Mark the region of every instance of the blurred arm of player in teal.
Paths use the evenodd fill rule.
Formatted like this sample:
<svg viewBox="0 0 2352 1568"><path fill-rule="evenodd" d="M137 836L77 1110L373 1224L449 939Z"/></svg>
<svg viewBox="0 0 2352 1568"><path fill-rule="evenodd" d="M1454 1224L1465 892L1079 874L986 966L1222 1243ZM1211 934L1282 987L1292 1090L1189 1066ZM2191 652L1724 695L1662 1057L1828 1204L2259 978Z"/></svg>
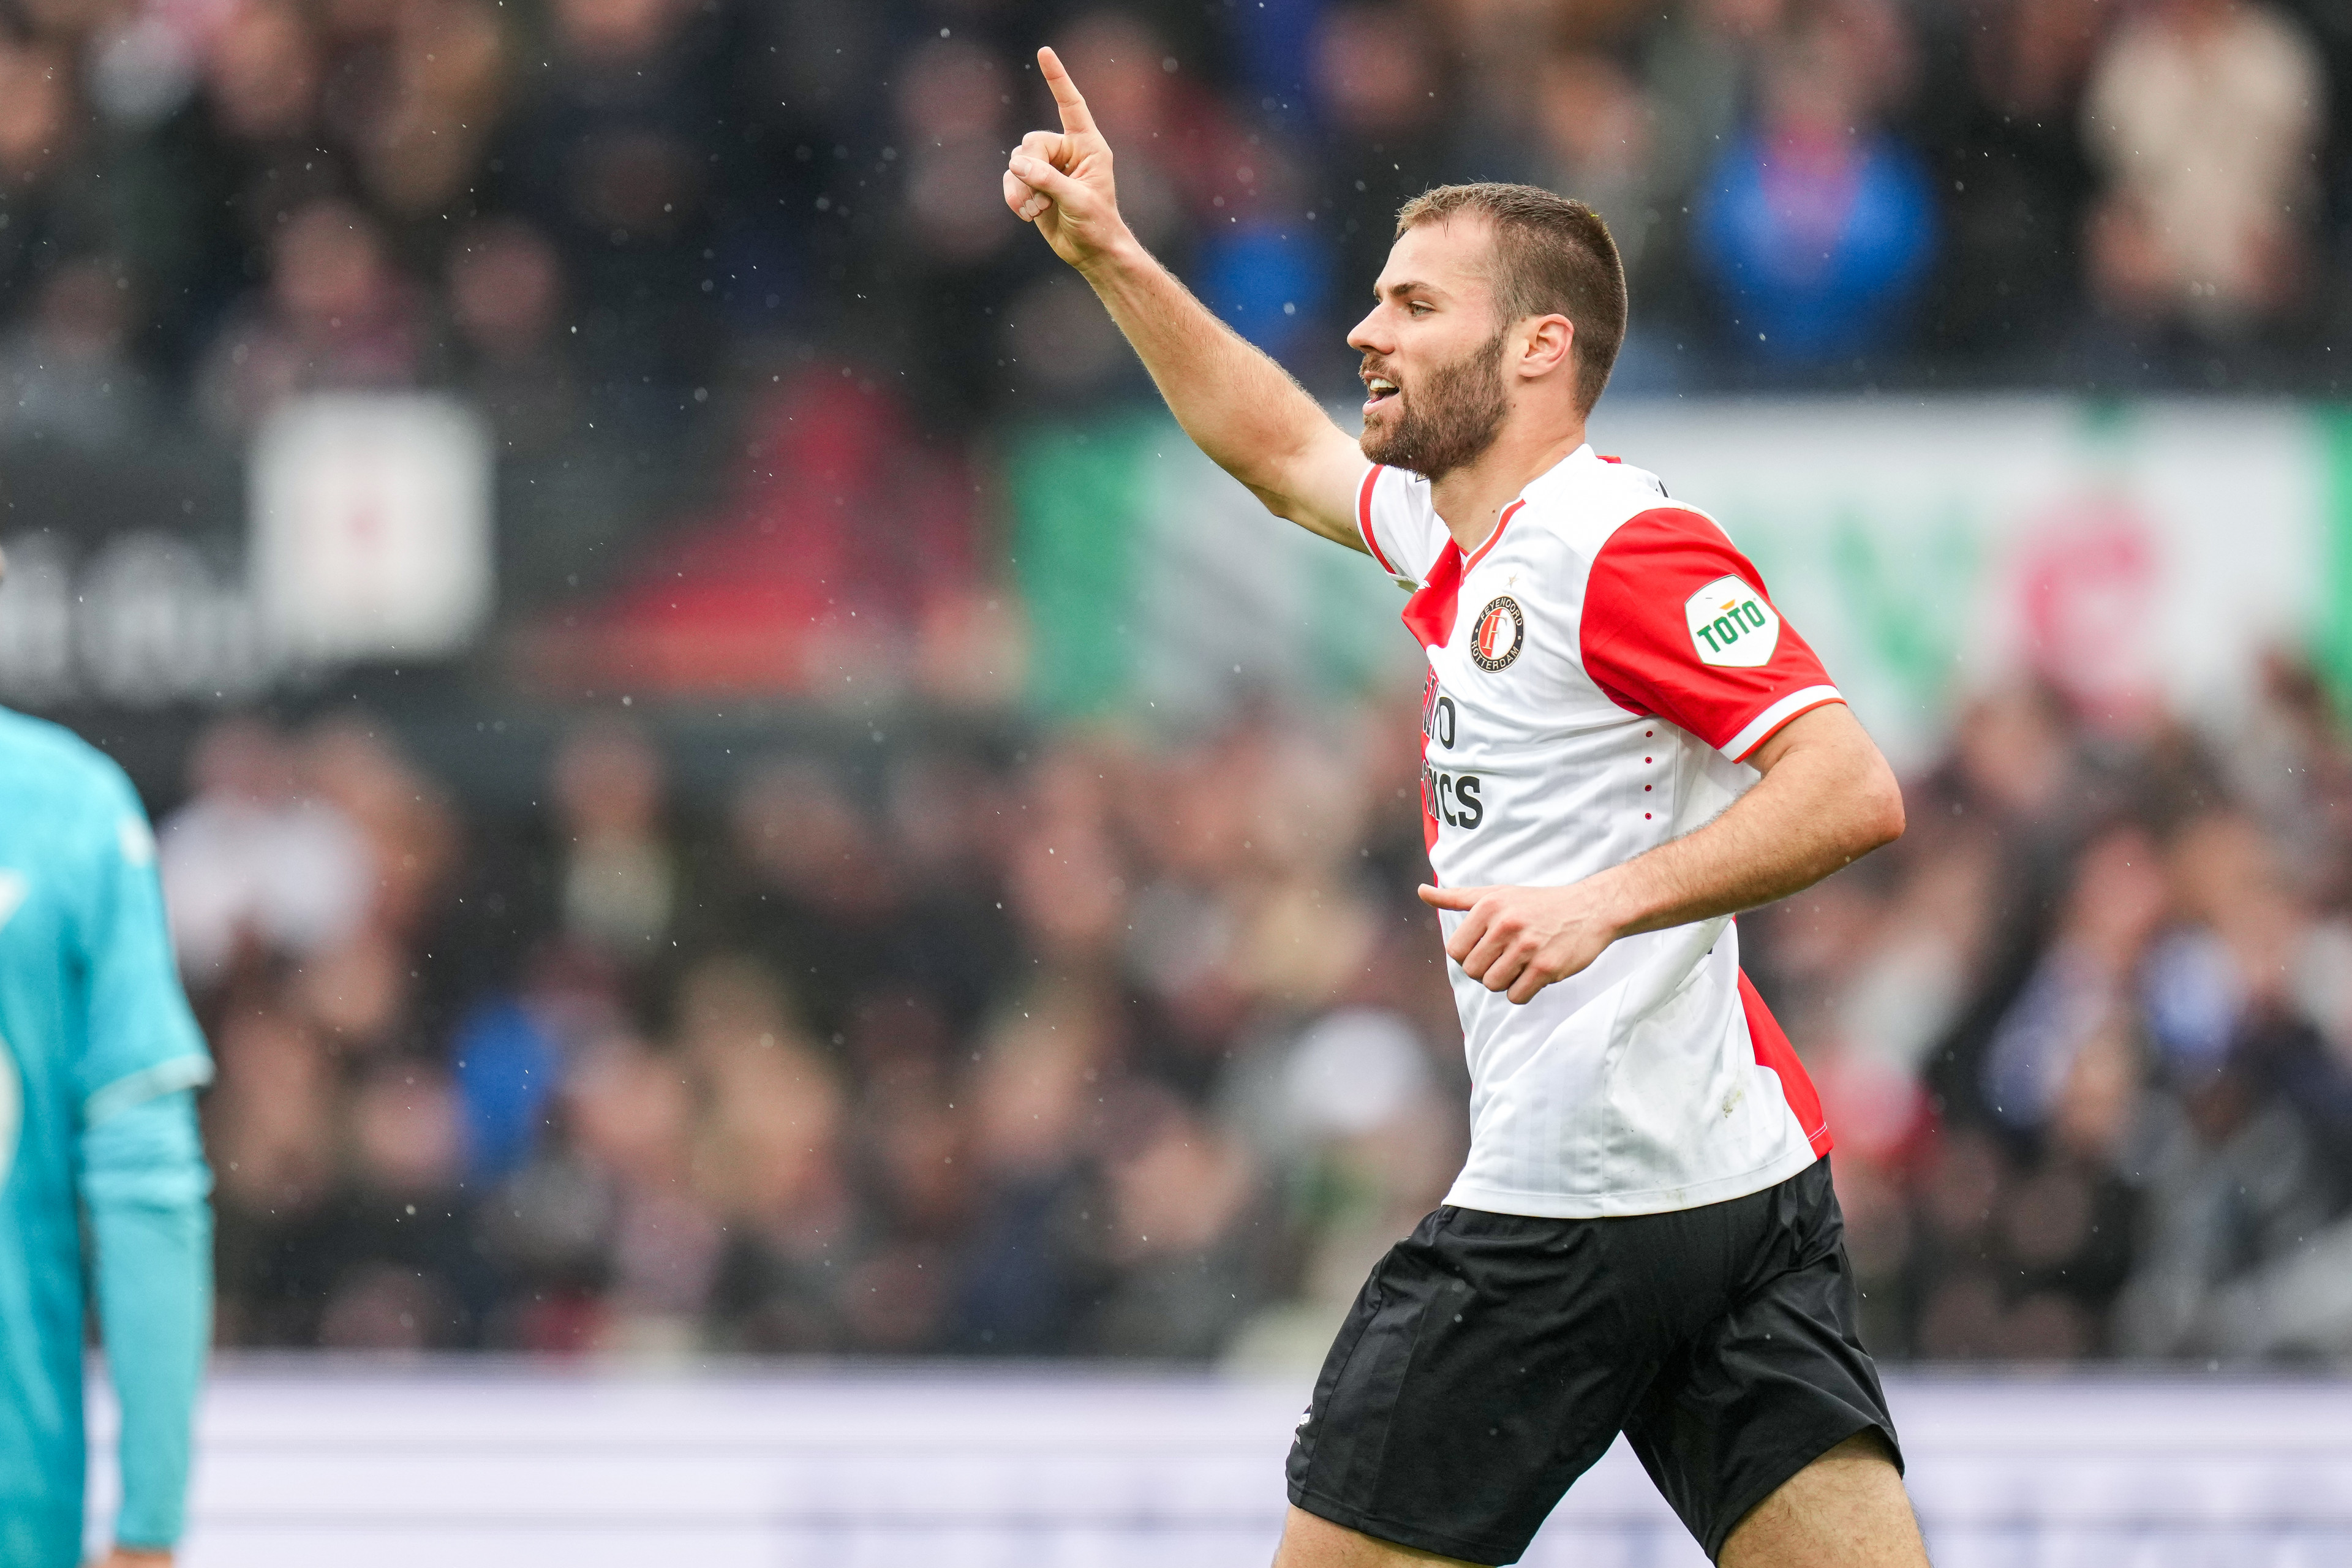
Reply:
<svg viewBox="0 0 2352 1568"><path fill-rule="evenodd" d="M84 1131L81 1190L92 1233L102 1339L121 1413L119 1457L123 1497L114 1532L119 1548L147 1552L167 1551L182 1534L194 1409L209 1339L212 1288L210 1180L199 1143L193 1091L180 1089L129 1107Z"/></svg>
<svg viewBox="0 0 2352 1568"><path fill-rule="evenodd" d="M1122 220L1117 203L1111 152L1076 87L1051 48L1039 50L1040 70L1059 108L1063 132L1032 131L1012 154L1002 184L1008 208L1038 229L1055 253L1087 279L1142 361L1180 425L1201 449L1251 489L1268 510L1334 542L1366 552L1355 519L1355 495L1369 466L1356 437L1345 433L1279 365L1218 319L1145 249Z"/></svg>
<svg viewBox="0 0 2352 1568"><path fill-rule="evenodd" d="M138 798L116 772L111 855L99 851L104 869L93 882L89 940L84 953L88 1032L84 1058L79 1189L92 1239L101 1338L121 1410L119 1457L123 1497L114 1532L118 1547L152 1552L172 1548L182 1532L194 1405L209 1341L212 1292L210 1177L198 1136L193 1088L211 1077L211 1064L180 985L156 871L153 839Z"/></svg>
<svg viewBox="0 0 2352 1568"><path fill-rule="evenodd" d="M82 1415L83 1331L88 1306L82 1224L87 1215L102 1341L122 1412L120 1452L124 1494L115 1530L119 1563L163 1560L182 1532L194 1408L210 1331L210 1179L197 1139L192 1091L211 1079L212 1065L176 976L147 818L128 780L111 762L60 728L0 710L0 1358L12 1397L0 1403L0 1561L14 1568L69 1568L79 1560L87 1451Z"/></svg>

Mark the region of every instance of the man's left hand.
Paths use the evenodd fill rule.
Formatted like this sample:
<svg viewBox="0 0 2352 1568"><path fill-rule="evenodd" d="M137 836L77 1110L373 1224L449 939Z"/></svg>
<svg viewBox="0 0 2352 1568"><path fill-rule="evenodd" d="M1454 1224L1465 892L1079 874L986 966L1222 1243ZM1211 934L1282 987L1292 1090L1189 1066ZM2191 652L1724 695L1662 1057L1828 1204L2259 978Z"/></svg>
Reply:
<svg viewBox="0 0 2352 1568"><path fill-rule="evenodd" d="M172 1568L174 1559L173 1552L168 1548L137 1548L117 1544L106 1556L92 1563L89 1568Z"/></svg>
<svg viewBox="0 0 2352 1568"><path fill-rule="evenodd" d="M1470 978L1524 1005L1546 986L1586 969L1620 934L1588 882L1561 887L1492 886L1448 889L1422 885L1419 897L1432 908L1465 912L1445 942L1448 954Z"/></svg>

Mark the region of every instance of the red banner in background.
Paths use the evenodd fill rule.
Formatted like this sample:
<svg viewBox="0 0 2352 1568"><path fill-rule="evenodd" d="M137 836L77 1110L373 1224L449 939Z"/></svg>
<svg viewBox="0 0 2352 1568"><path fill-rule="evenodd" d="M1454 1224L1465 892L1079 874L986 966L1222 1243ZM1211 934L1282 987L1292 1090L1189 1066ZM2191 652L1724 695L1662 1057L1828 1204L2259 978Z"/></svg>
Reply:
<svg viewBox="0 0 2352 1568"><path fill-rule="evenodd" d="M898 400L841 365L807 369L757 406L742 430L718 510L667 528L602 597L521 627L512 647L520 683L555 696L593 688L675 696L714 692L808 696L839 685L951 682L970 648L939 647L987 637L992 602L982 579L975 546L980 490L965 451L927 441Z"/></svg>

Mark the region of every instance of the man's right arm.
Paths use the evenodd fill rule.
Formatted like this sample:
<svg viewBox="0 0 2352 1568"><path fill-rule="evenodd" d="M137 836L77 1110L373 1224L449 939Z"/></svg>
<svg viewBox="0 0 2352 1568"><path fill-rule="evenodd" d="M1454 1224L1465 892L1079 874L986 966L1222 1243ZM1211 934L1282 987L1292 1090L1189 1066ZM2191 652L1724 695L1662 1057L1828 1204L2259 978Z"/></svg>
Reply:
<svg viewBox="0 0 2352 1568"><path fill-rule="evenodd" d="M1008 207L1038 228L1057 254L1085 276L1138 353L1186 434L1212 458L1248 487L1269 510L1336 542L1363 551L1353 506L1367 465L1357 445L1276 363L1219 321L1135 239L1118 214L1108 149L1070 77L1050 49L1039 50L1040 68L1061 111L1063 132L1032 132L1012 156L1003 184Z"/></svg>

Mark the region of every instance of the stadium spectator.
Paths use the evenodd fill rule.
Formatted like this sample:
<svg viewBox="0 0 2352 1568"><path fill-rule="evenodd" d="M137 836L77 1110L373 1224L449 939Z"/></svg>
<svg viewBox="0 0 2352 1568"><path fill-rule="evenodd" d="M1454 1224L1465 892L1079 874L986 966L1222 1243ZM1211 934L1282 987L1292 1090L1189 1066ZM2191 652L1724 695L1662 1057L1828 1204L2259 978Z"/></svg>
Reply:
<svg viewBox="0 0 2352 1568"><path fill-rule="evenodd" d="M1181 245L1215 194L1221 178L1216 163L1234 131L1221 107L1204 100L1196 78L1187 75L1163 38L1132 14L1105 9L1084 15L1061 33L1056 47L1067 58L1082 61L1099 75L1105 121L1120 128L1139 149L1139 155L1122 163L1119 174L1124 197L1137 205L1139 233L1148 232L1160 243Z"/></svg>
<svg viewBox="0 0 2352 1568"><path fill-rule="evenodd" d="M320 199L289 214L272 239L270 283L235 310L205 358L199 394L212 419L225 431L249 432L278 405L299 393L320 390L399 389L415 385L425 374L426 332L414 289L393 264L382 229L368 212L339 199Z"/></svg>
<svg viewBox="0 0 2352 1568"><path fill-rule="evenodd" d="M1901 347L1914 325L1910 318L1932 264L1938 216L1923 169L1879 124L1881 83L1864 49L1869 35L1817 20L1793 27L1770 46L1762 74L1761 110L1750 130L1706 173L1694 214L1695 259L1717 293L1717 331L1730 353L1747 362L1801 369L1837 364L1843 370Z"/></svg>
<svg viewBox="0 0 2352 1568"><path fill-rule="evenodd" d="M43 280L34 314L0 338L0 439L47 440L69 448L100 452L122 446L152 417L144 379L126 353L133 308L128 279L118 264L95 257L58 265Z"/></svg>
<svg viewBox="0 0 2352 1568"><path fill-rule="evenodd" d="M1640 57L1642 76L1660 103L1662 119L1684 127L1693 149L1711 150L1736 142L1757 97L1759 70L1771 39L1785 26L1792 8L1787 0L1701 0L1667 9L1643 42Z"/></svg>
<svg viewBox="0 0 2352 1568"><path fill-rule="evenodd" d="M2080 237L2096 189L2096 176L2080 128L2083 85L2116 8L2093 0L2005 0L1973 10L1959 70L1925 88L1923 147L1937 162L1948 222L1943 289L1937 300L1935 330L1942 342L2024 373L2053 335L2063 336L2084 309L2085 283L2079 258Z"/></svg>
<svg viewBox="0 0 2352 1568"><path fill-rule="evenodd" d="M730 841L726 870L712 879L713 923L772 956L793 988L811 1026L828 1038L846 1033L858 1000L891 963L891 928L901 894L895 868L877 837L874 821L832 770L818 764L782 762L759 768L740 784L730 812Z"/></svg>
<svg viewBox="0 0 2352 1568"><path fill-rule="evenodd" d="M183 968L202 988L223 980L240 959L305 956L327 952L356 932L367 916L370 877L367 845L347 816L304 788L299 754L265 721L247 718L222 721L203 736L189 764L193 797L163 823L161 857L170 903L173 939Z"/></svg>
<svg viewBox="0 0 2352 1568"><path fill-rule="evenodd" d="M509 66L507 37L495 7L477 0L412 0L386 10L380 37L362 29L360 47L376 58L373 79L344 110L362 181L376 205L392 219L412 225L442 224L453 210L467 207L477 172L500 119Z"/></svg>
<svg viewBox="0 0 2352 1568"><path fill-rule="evenodd" d="M528 457L547 456L581 431L583 392L563 318L568 298L562 259L540 230L516 218L481 221L460 235L448 250L446 275L458 383L477 400L492 422L506 450Z"/></svg>
<svg viewBox="0 0 2352 1568"><path fill-rule="evenodd" d="M41 297L43 271L67 255L106 247L96 205L101 198L85 164L72 55L54 44L0 34L0 211L9 221L0 230L0 310L15 317Z"/></svg>
<svg viewBox="0 0 2352 1568"><path fill-rule="evenodd" d="M608 723L582 728L565 739L553 764L551 784L560 849L557 879L563 933L568 939L610 958L625 971L638 972L660 961L654 945L667 934L678 911L680 868L664 826L664 760L645 735L631 727Z"/></svg>
<svg viewBox="0 0 2352 1568"><path fill-rule="evenodd" d="M145 183L162 219L145 251L158 274L154 293L172 306L174 345L194 359L198 342L269 269L268 253L289 215L304 205L346 195L348 182L341 150L325 142L319 113L320 88L331 65L304 10L293 5L260 0L234 8L191 40L201 58L201 94L153 131L155 167Z"/></svg>
<svg viewBox="0 0 2352 1568"><path fill-rule="evenodd" d="M320 1319L320 1342L340 1349L397 1350L447 1348L478 1338L471 1323L483 1304L478 1286L486 1263L473 1245L471 1205L459 1184L459 1130L446 1075L437 1062L385 1058L365 1070L352 1089L349 1104L352 1180L333 1221L347 1261L330 1288Z"/></svg>
<svg viewBox="0 0 2352 1568"><path fill-rule="evenodd" d="M1561 52L1544 63L1533 121L1531 182L1549 189L1576 192L1608 220L1630 277L1639 277L1653 231L1664 221L1658 204L1688 175L1675 159L1687 151L1680 146L1661 147L1657 109L1636 78L1607 53L1590 49Z"/></svg>
<svg viewBox="0 0 2352 1568"><path fill-rule="evenodd" d="M722 100L719 26L706 10L654 0L562 0L551 8L547 64L531 75L489 158L496 188L553 238L579 290L575 327L581 351L634 417L650 419L675 410L675 390L704 380L715 345L717 280L708 264L718 211L713 191L716 154L703 150L717 123L709 107Z"/></svg>
<svg viewBox="0 0 2352 1568"><path fill-rule="evenodd" d="M2300 27L2258 0L2164 0L2116 27L2092 70L2084 104L2084 133L2106 186L2092 218L2088 251L2094 291L2110 311L2154 326L2181 325L2203 338L2229 342L2276 324L2307 290L2319 195L2312 164L2327 121L2327 85L2318 54Z"/></svg>
<svg viewBox="0 0 2352 1568"><path fill-rule="evenodd" d="M1404 5L1354 4L1328 10L1314 37L1313 81L1322 132L1320 160L1326 174L1314 206L1333 237L1339 300L1350 304L1361 300L1391 244L1396 212L1404 200L1444 178L1449 171L1448 121L1454 100L1447 81L1444 25L1426 9ZM1121 127L1105 120L1106 131L1118 135Z"/></svg>

